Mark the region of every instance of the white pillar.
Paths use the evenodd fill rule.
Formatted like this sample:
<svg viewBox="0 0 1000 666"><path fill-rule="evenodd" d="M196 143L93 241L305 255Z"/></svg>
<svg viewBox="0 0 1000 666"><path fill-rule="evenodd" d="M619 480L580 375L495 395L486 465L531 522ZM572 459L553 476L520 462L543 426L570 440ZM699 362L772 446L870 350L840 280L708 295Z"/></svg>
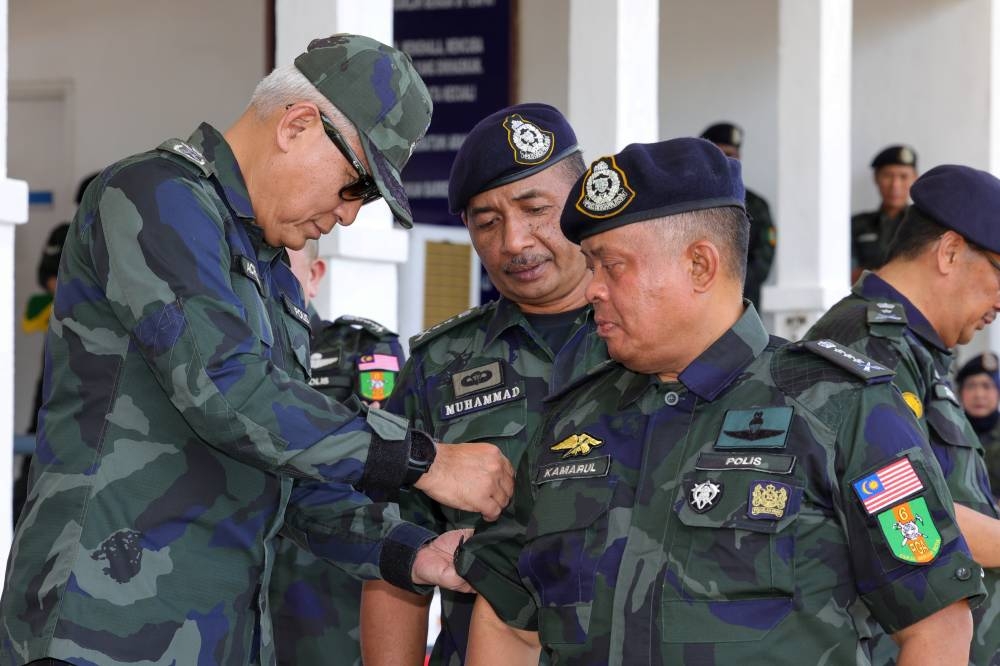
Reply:
<svg viewBox="0 0 1000 666"><path fill-rule="evenodd" d="M994 175L1000 178L1000 0L989 0L989 101L988 134L989 139L988 154L989 163L988 170ZM987 339L986 344L987 349L996 352L1000 351L1000 324L996 323L985 329ZM959 348L959 354L964 359L970 355Z"/></svg>
<svg viewBox="0 0 1000 666"><path fill-rule="evenodd" d="M398 322L398 265L406 261L408 237L406 231L395 227L388 206L380 201L364 206L351 229L337 227L320 241L320 253L328 262L328 273L313 304L324 318L333 319L342 314L351 314L371 318L394 330ZM393 43L393 1L388 0L278 0L275 8L276 60L277 65L289 63L304 50L312 39L343 32L366 35L388 44Z"/></svg>
<svg viewBox="0 0 1000 666"><path fill-rule="evenodd" d="M777 246L777 281L763 290L763 310L775 313L775 334L798 340L822 313L849 292L849 256L850 100L852 0L780 0L779 17L778 145L778 191L776 219L782 220Z"/></svg>
<svg viewBox="0 0 1000 666"><path fill-rule="evenodd" d="M7 168L7 140L8 0L0 0L0 272L0 379L0 540L0 551L5 562L12 536L11 510L12 494L14 375L14 275L15 271L14 246L15 225L26 223L28 216L28 186L26 182L6 178Z"/></svg>
<svg viewBox="0 0 1000 666"><path fill-rule="evenodd" d="M617 152L632 142L653 142L659 140L658 81L659 0L606 0L600 3L589 0L570 0L569 102L567 112L587 160Z"/></svg>

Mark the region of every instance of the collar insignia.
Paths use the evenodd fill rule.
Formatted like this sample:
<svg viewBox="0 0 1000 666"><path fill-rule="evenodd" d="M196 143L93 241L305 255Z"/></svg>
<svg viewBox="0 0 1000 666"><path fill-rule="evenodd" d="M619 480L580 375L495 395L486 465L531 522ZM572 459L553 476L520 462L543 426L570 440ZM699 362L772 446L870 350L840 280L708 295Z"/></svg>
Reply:
<svg viewBox="0 0 1000 666"><path fill-rule="evenodd" d="M577 210L590 217L597 219L604 219L617 214L625 208L634 200L636 193L629 186L626 175L617 165L613 156L609 156L594 162L588 171L584 179L581 193L576 203Z"/></svg>
<svg viewBox="0 0 1000 666"><path fill-rule="evenodd" d="M698 513L704 513L717 505L722 496L724 486L721 481L706 480L706 481L693 483L688 495L688 503L692 510Z"/></svg>
<svg viewBox="0 0 1000 666"><path fill-rule="evenodd" d="M185 142L178 141L173 147L174 152L184 157L190 161L200 166L204 166L206 164L206 160L200 152L192 146Z"/></svg>
<svg viewBox="0 0 1000 666"><path fill-rule="evenodd" d="M543 130L535 124L524 119L518 114L512 114L504 119L503 124L508 134L508 142L514 153L514 161L519 164L530 165L540 164L551 156L554 144L554 134L549 131Z"/></svg>
<svg viewBox="0 0 1000 666"><path fill-rule="evenodd" d="M549 448L551 451L558 452L564 451L562 458L567 458L577 456L587 456L593 449L603 445L603 441L595 438L587 433L571 435L558 443Z"/></svg>

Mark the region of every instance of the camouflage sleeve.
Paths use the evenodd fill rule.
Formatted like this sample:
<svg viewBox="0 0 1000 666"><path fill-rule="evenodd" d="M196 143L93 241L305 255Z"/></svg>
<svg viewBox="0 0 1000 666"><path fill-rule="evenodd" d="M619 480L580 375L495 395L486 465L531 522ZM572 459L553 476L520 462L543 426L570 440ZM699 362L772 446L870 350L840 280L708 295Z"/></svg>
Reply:
<svg viewBox="0 0 1000 666"><path fill-rule="evenodd" d="M325 484L306 480L296 482L286 514L282 533L300 546L358 579L382 579L406 590L421 593L429 593L432 588L413 585L411 571L418 549L436 537L435 533L402 520L394 504L373 503L364 495L345 484Z"/></svg>
<svg viewBox="0 0 1000 666"><path fill-rule="evenodd" d="M456 552L456 568L460 575L488 601L500 619L514 628L536 631L538 626L538 607L535 599L523 582L518 570L519 556L525 545L525 534L530 517L533 498L529 460L530 456L526 452L518 467L514 498L495 523L478 522L474 536Z"/></svg>
<svg viewBox="0 0 1000 666"><path fill-rule="evenodd" d="M127 167L113 176L101 197L97 214L84 233L90 234L94 278L169 399L202 440L233 457L264 470L317 479L356 483L365 478L396 487L404 477L410 437L404 420L372 411L365 422L356 412L331 401L276 367L265 353L261 332L251 327L252 318L267 325L265 299L252 289L240 294L233 288L232 258L223 223L207 181L194 181L183 168L163 158Z"/></svg>
<svg viewBox="0 0 1000 666"><path fill-rule="evenodd" d="M893 633L935 613L958 600L969 599L971 606L981 602L985 590L981 581L981 569L972 559L954 518L952 498L926 440L897 389L888 383L864 390L859 409L849 410L839 428L836 466L840 486L834 496L835 510L846 529L858 593L887 633Z"/></svg>

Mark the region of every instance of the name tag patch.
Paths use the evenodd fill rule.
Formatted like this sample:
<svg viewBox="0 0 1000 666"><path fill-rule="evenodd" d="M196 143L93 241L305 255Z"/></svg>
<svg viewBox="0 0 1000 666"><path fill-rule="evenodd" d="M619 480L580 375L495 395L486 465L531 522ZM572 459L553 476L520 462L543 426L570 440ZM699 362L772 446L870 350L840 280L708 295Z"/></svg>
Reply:
<svg viewBox="0 0 1000 666"><path fill-rule="evenodd" d="M242 255L237 255L233 258L237 263L239 269L242 274L254 282L260 294L263 295L263 289L257 265L252 259Z"/></svg>
<svg viewBox="0 0 1000 666"><path fill-rule="evenodd" d="M509 387L505 387L446 403L442 406L441 419L449 419L525 398L523 391L519 385Z"/></svg>
<svg viewBox="0 0 1000 666"><path fill-rule="evenodd" d="M282 297L285 308L293 317L308 328L310 324L309 316L307 312L295 305L288 296L284 295Z"/></svg>
<svg viewBox="0 0 1000 666"><path fill-rule="evenodd" d="M606 476L610 468L610 456L607 455L573 462L558 462L545 465L539 468L534 481L536 485L558 480L600 477Z"/></svg>
<svg viewBox="0 0 1000 666"><path fill-rule="evenodd" d="M793 471L796 460L796 456L784 454L752 453L726 454L705 452L700 454L695 469L707 471L742 470L749 470L786 475Z"/></svg>
<svg viewBox="0 0 1000 666"><path fill-rule="evenodd" d="M724 449L771 448L780 449L785 447L787 434L793 411L791 407L771 407L767 408L727 411L721 432L715 444L715 449Z"/></svg>
<svg viewBox="0 0 1000 666"><path fill-rule="evenodd" d="M454 373L451 377L455 398L460 398L473 393L477 393L503 384L502 366L499 360L488 364Z"/></svg>

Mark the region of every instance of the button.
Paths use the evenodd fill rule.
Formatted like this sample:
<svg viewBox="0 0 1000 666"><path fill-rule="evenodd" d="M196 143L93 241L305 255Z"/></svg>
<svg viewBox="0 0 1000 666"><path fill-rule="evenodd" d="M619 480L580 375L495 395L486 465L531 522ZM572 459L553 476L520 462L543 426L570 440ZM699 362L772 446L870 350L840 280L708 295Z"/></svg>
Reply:
<svg viewBox="0 0 1000 666"><path fill-rule="evenodd" d="M669 406L674 406L679 402L680 398L678 394L673 391L671 391L665 394L664 399L665 404Z"/></svg>
<svg viewBox="0 0 1000 666"><path fill-rule="evenodd" d="M968 580L971 576L971 572L969 568L965 567L960 567L955 570L955 575L958 580L964 581Z"/></svg>

